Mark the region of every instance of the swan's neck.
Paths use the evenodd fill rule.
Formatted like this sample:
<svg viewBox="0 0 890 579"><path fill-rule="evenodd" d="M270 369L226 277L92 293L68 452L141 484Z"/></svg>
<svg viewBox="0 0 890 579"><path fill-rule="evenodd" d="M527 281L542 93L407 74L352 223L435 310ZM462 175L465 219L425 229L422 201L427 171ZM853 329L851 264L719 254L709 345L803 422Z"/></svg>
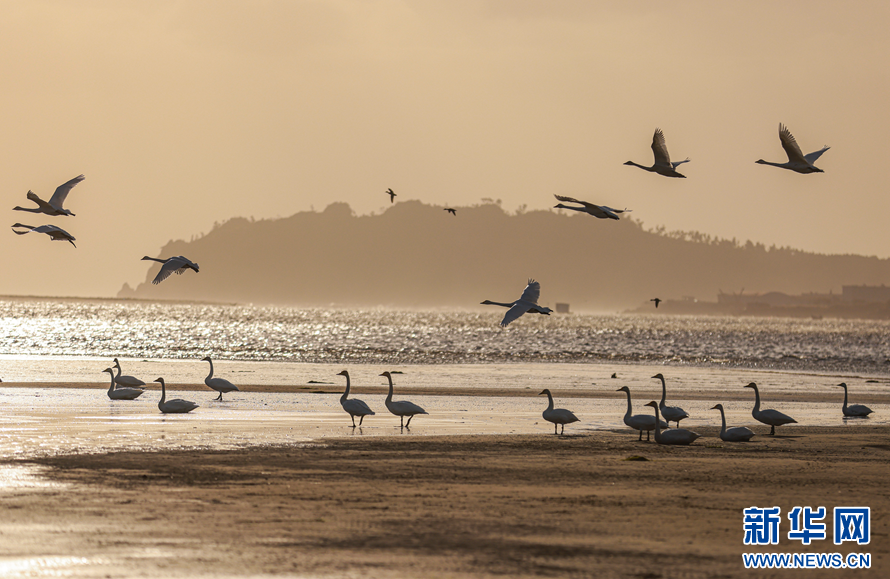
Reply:
<svg viewBox="0 0 890 579"><path fill-rule="evenodd" d="M561 204L559 204L554 207L556 208L560 208L578 211L585 211L585 209L581 207L578 207L568 206Z"/></svg>
<svg viewBox="0 0 890 579"><path fill-rule="evenodd" d="M848 405L848 390L846 385L843 386L844 392L844 394L843 409L846 410Z"/></svg>
<svg viewBox="0 0 890 579"><path fill-rule="evenodd" d="M660 426L660 419L658 406L654 407L655 415L655 434L656 442L660 437L661 433Z"/></svg>
<svg viewBox="0 0 890 579"><path fill-rule="evenodd" d="M162 380L161 384L162 386L162 396L159 402L159 404L163 404L165 401L166 395L165 384Z"/></svg>
<svg viewBox="0 0 890 579"><path fill-rule="evenodd" d="M652 167L643 166L632 161L628 161L625 165L631 165L650 172L654 172L654 166Z"/></svg>
<svg viewBox="0 0 890 579"><path fill-rule="evenodd" d="M489 299L482 303L485 305L496 305L509 308L513 306L515 304L511 303L503 303L490 301Z"/></svg>
<svg viewBox="0 0 890 579"><path fill-rule="evenodd" d="M625 415L625 419L629 419L631 417L632 413L632 409L631 396L629 391L626 391L627 401L627 410Z"/></svg>
<svg viewBox="0 0 890 579"><path fill-rule="evenodd" d="M389 389L388 394L385 400L385 404L387 404L391 403L393 395L393 382L391 377L387 376L389 384Z"/></svg>
<svg viewBox="0 0 890 579"><path fill-rule="evenodd" d="M111 382L108 391L107 391L109 396L110 396L115 387L115 381L114 377L113 372L108 372L111 380L109 381Z"/></svg>
<svg viewBox="0 0 890 579"><path fill-rule="evenodd" d="M548 398L548 404L547 411L553 410L554 404L552 396L550 392L548 390L547 394Z"/></svg>
<svg viewBox="0 0 890 579"><path fill-rule="evenodd" d="M784 163L778 163L766 161L762 159L759 160L755 162L758 164L762 164L783 168L789 168L789 164L788 162Z"/></svg>
<svg viewBox="0 0 890 579"><path fill-rule="evenodd" d="M665 405L666 397L666 385L664 377L660 378L660 379L662 387L662 396L659 405L662 409Z"/></svg>
<svg viewBox="0 0 890 579"><path fill-rule="evenodd" d="M758 413L760 409L760 405L761 403L758 389L755 384L754 388L755 396L755 404L752 413Z"/></svg>
<svg viewBox="0 0 890 579"><path fill-rule="evenodd" d="M18 206L17 206L13 208L13 210L17 210L31 212L38 213L42 212L40 208L26 208Z"/></svg>
<svg viewBox="0 0 890 579"><path fill-rule="evenodd" d="M210 370L209 374L205 380L210 380L213 376L214 371L213 367L213 363L212 360L208 359L207 361L209 362L210 366Z"/></svg>
<svg viewBox="0 0 890 579"><path fill-rule="evenodd" d="M724 411L721 407L720 409L721 417L722 424L720 434L721 432L721 435L725 433L726 429L726 421Z"/></svg>
<svg viewBox="0 0 890 579"><path fill-rule="evenodd" d="M346 386L345 390L340 399L341 404L346 401L350 390L350 377L347 375L345 376L346 380Z"/></svg>
<svg viewBox="0 0 890 579"><path fill-rule="evenodd" d="M115 365L116 371L116 375L114 375L113 380L115 380L121 376L122 372L121 368L118 362Z"/></svg>

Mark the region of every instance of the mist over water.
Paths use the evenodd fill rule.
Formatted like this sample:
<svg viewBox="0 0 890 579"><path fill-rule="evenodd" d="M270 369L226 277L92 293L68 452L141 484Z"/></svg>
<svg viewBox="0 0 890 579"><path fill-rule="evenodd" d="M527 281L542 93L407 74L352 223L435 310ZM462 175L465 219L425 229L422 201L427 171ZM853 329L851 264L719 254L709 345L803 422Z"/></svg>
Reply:
<svg viewBox="0 0 890 579"><path fill-rule="evenodd" d="M621 315L526 315L505 329L497 327L504 311L415 311L376 309L302 309L281 307L106 301L18 299L0 301L0 354L10 356L69 356L174 359L200 358L208 354L222 360L397 364L540 362L586 362L651 363L886 374L890 347L890 322L858 320Z"/></svg>

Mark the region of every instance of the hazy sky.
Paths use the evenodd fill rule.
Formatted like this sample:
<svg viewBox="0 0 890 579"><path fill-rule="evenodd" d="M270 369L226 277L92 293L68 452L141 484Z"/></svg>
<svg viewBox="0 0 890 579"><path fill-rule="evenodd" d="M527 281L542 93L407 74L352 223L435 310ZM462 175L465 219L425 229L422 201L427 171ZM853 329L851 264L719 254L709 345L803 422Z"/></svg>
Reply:
<svg viewBox="0 0 890 579"><path fill-rule="evenodd" d="M855 253L890 257L887 143L890 120L890 5L886 1L634 2L483 0L153 1L149 2L25 0L0 2L0 166L7 223L58 224L77 238L77 249L42 235L0 234L4 272L0 294L107 296L143 280L149 266L139 258L157 254L164 242L210 231L214 222L238 216L272 219L346 200L359 214L387 207L389 186L403 199L458 206L478 203L483 197L501 199L506 210L552 208L554 192L633 211L646 224L828 253ZM817 163L826 173L807 175L755 164L754 160L786 161L776 130L783 121L806 152L832 146ZM81 173L87 178L71 192L66 206L78 216L61 218L11 211L30 189L47 199L56 186ZM692 158L682 169L688 179L670 179L622 165L627 159L650 165L653 128L662 127L673 159ZM608 248L587 248L587 255L608 258Z"/></svg>

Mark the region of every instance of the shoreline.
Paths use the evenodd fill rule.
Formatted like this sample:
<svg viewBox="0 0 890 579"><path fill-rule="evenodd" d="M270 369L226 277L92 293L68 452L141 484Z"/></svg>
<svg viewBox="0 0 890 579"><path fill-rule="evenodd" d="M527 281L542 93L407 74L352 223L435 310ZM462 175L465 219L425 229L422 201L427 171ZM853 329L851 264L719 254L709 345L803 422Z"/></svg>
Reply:
<svg viewBox="0 0 890 579"><path fill-rule="evenodd" d="M414 385L408 384L397 386L397 393L424 396L537 398L539 391L528 387L497 387L477 388L469 387ZM256 393L341 395L346 384L250 384L241 386L235 396ZM837 402L839 407L843 398L841 390L807 391L803 387L797 390L777 390L768 394L769 401L831 404ZM63 389L105 391L108 387L108 381L98 382L1 382L0 389ZM616 391L590 388L548 386L555 398L569 398L613 400L625 400L625 394ZM717 398L712 391L675 388L670 391L670 398L674 400L686 400L709 401ZM868 404L890 404L890 388L885 392L862 391L855 394L855 403ZM167 390L212 393L204 383L180 383L167 381ZM738 391L721 391L719 399L725 401L753 402L753 394L738 387ZM363 394L377 396L389 393L386 385L352 385L352 395ZM148 393L161 390L158 384L149 382L144 390ZM619 379L614 379L614 390L627 383ZM657 387L651 387L645 391L658 398ZM633 404L640 404L643 400L638 396ZM874 383L884 385L890 382L879 381Z"/></svg>

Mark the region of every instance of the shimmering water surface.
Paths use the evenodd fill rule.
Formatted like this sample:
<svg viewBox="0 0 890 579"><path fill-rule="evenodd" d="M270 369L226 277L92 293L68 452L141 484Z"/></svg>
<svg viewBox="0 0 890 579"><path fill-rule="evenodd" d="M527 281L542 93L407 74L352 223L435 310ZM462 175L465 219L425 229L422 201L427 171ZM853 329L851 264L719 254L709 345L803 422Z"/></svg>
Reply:
<svg viewBox="0 0 890 579"><path fill-rule="evenodd" d="M503 330L497 326L503 314L501 307L480 311L430 311L317 309L138 302L16 299L0 301L0 354L15 356L78 356L165 359L200 358L209 354L222 359L333 363L426 364L512 362L611 362L684 364L868 373L886 373L890 364L890 322L861 320L619 315L526 315Z"/></svg>

